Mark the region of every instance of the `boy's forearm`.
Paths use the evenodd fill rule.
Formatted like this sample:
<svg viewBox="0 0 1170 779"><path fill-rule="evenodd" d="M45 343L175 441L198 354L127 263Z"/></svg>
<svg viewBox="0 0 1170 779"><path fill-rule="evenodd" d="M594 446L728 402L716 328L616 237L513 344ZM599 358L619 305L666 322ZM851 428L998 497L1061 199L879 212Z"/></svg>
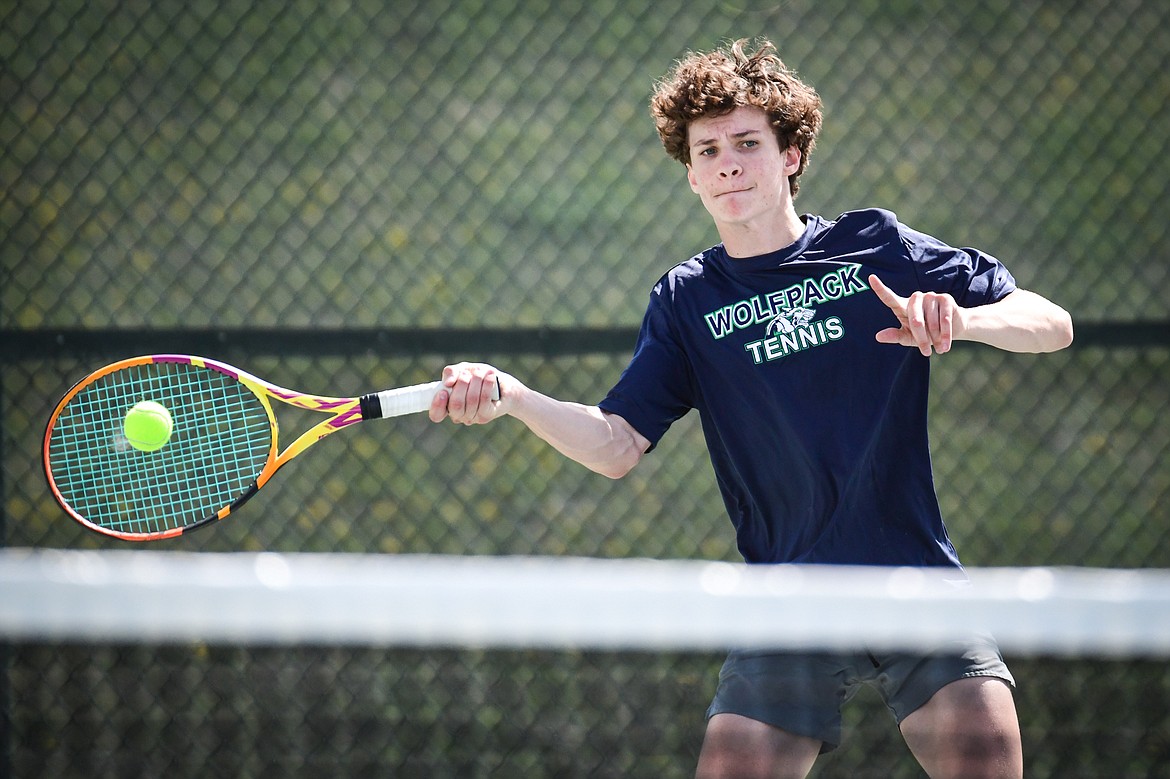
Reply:
<svg viewBox="0 0 1170 779"><path fill-rule="evenodd" d="M1067 347L1073 340L1073 328L1071 318L1067 311L1043 297L1024 289L1018 289L997 303L962 310L962 329L955 339L979 342L1012 352L1039 353L1056 351Z"/></svg>
<svg viewBox="0 0 1170 779"><path fill-rule="evenodd" d="M535 434L567 457L596 472L611 478L623 477L639 460L650 443L619 416L604 413L599 407L557 400L525 387L519 391L520 396L512 398L508 413L522 422Z"/></svg>

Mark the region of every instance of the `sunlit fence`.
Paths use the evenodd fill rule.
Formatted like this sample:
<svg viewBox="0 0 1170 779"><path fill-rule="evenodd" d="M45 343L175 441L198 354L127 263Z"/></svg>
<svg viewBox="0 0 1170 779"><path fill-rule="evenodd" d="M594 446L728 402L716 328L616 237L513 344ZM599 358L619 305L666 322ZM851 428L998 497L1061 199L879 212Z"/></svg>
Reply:
<svg viewBox="0 0 1170 779"><path fill-rule="evenodd" d="M83 374L115 358L156 351L205 353L297 390L347 395L431 379L450 360L487 359L553 396L597 402L627 361L650 286L670 266L718 240L678 166L661 151L645 106L652 83L683 53L742 36L767 35L826 101L825 130L802 184L797 210L827 215L874 204L953 244L979 246L1004 260L1020 282L1069 308L1079 329L1073 350L1027 357L968 346L934 362L931 417L935 475L949 530L967 564L1170 567L1170 310L1170 245L1163 205L1170 199L1170 9L1154 2L716 4L709 10L658 3L366 3L86 2L16 3L0 12L0 388L3 540L11 547L120 547L73 524L53 504L40 472L41 435L52 404ZM691 773L719 656L580 651L265 649L219 646L48 646L7 646L6 760L15 775L61 774L64 766L96 766L100 775L147 773L266 775L288 769L428 776L682 776ZM737 559L695 418L686 417L628 478L613 483L565 460L510 420L471 430L406 418L337 435L281 473L248 507L219 525L159 546L173 550L506 554ZM1014 660L1032 776L1160 775L1170 772L1170 720L1164 663ZM826 764L825 775L916 775L876 699L854 709L849 743Z"/></svg>

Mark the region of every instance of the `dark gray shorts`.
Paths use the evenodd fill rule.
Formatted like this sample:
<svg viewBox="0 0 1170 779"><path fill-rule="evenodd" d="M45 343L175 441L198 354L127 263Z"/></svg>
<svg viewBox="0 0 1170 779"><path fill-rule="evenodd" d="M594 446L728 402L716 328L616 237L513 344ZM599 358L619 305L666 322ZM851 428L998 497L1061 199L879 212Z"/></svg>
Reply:
<svg viewBox="0 0 1170 779"><path fill-rule="evenodd" d="M1015 683L993 639L985 635L963 642L956 642L924 656L893 652L807 653L779 653L763 651L731 651L722 668L716 693L707 715L734 713L776 726L789 732L822 740L822 753L836 748L841 742L841 706L856 694L861 685L875 686L898 723L929 700L943 686L963 678L984 676L999 678L1014 688Z"/></svg>

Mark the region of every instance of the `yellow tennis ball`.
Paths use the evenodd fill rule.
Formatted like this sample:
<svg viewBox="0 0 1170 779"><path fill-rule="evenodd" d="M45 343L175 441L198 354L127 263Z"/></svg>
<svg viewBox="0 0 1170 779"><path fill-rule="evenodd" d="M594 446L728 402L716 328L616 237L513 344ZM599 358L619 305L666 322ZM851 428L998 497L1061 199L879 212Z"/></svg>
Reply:
<svg viewBox="0 0 1170 779"><path fill-rule="evenodd" d="M173 420L167 408L155 401L141 401L133 406L126 414L123 424L123 432L130 445L141 451L152 452L160 449L168 443L173 431Z"/></svg>

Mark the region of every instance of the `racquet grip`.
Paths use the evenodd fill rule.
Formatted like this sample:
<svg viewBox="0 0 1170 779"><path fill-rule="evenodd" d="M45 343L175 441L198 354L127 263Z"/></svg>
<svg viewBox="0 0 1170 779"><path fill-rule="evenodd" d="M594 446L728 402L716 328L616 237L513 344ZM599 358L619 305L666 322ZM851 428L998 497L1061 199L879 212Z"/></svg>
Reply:
<svg viewBox="0 0 1170 779"><path fill-rule="evenodd" d="M378 418L387 418L428 411L432 401L438 391L445 389L441 380L421 384L387 390L362 397L361 407L363 419ZM492 394L492 401L500 400L500 387L497 379Z"/></svg>

